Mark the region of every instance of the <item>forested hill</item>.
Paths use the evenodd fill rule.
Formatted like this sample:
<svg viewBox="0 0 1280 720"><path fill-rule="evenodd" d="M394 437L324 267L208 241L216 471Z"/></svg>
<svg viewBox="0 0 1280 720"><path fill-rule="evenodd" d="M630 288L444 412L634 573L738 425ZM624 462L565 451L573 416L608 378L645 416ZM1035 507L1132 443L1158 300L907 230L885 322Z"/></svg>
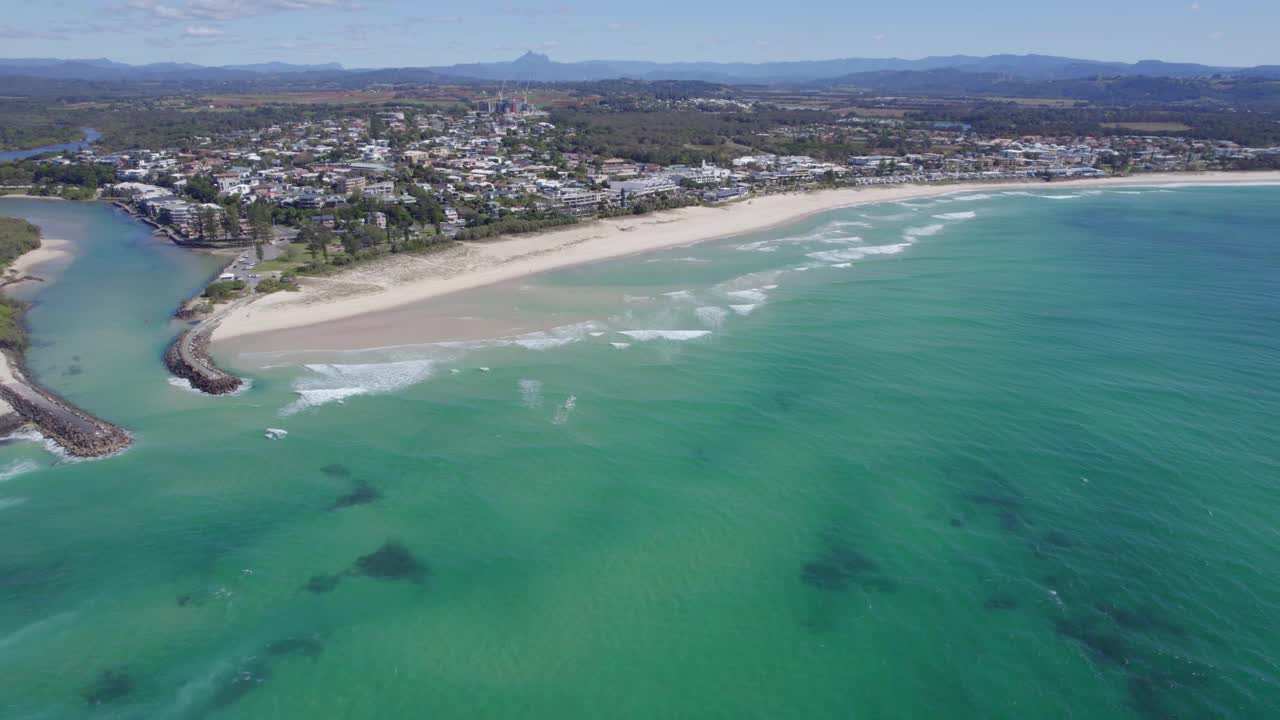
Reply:
<svg viewBox="0 0 1280 720"><path fill-rule="evenodd" d="M1228 77L1182 78L1135 76L1107 77L1100 76L1076 79L1031 81L994 73L971 73L950 69L925 71L889 71L852 74L821 83L820 86L862 90L883 94L904 94L934 96L973 96L1068 99L1104 104L1215 102L1258 107L1280 107L1280 80L1257 77Z"/></svg>

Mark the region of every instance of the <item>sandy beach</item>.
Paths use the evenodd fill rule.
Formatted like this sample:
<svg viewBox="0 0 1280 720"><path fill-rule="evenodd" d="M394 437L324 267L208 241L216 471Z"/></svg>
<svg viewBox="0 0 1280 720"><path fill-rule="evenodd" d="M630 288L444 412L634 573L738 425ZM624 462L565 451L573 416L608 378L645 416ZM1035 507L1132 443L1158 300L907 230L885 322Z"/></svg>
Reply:
<svg viewBox="0 0 1280 720"><path fill-rule="evenodd" d="M878 186L768 195L717 207L693 207L641 216L594 221L544 233L481 243L462 243L437 253L394 256L326 278L307 278L302 292L272 294L228 313L213 335L215 345L242 351L321 350L352 346L350 342L335 342L335 334L344 332L338 321L360 318L351 324L377 330L363 334L363 346L390 345L403 342L388 311L460 291L504 282L552 270L739 235L790 223L821 212L862 205L927 198L949 194L999 190L1133 186L1280 183L1280 172L1145 175L1127 178L1104 178L1054 182Z"/></svg>
<svg viewBox="0 0 1280 720"><path fill-rule="evenodd" d="M46 263L65 259L71 256L72 252L70 241L54 238L42 238L40 247L23 254L16 259L7 270L7 274L19 277L35 274L35 269Z"/></svg>

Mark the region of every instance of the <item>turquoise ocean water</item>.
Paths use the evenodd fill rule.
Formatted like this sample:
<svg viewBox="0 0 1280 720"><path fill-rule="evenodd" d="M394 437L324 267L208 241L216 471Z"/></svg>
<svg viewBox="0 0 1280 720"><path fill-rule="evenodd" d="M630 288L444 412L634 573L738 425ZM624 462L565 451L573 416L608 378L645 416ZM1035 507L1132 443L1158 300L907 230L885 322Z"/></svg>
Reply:
<svg viewBox="0 0 1280 720"><path fill-rule="evenodd" d="M0 718L1266 718L1280 706L1280 439L1280 187L1086 191L1053 186L1031 193L974 194L837 211L769 232L570 270L440 301L443 307L490 316L515 306L528 332L484 342L222 358L254 381L241 396L208 399L168 381L159 353L177 328L167 314L216 270L217 261L170 248L107 207L0 199L0 212L25 216L81 246L51 284L31 289L32 369L49 387L136 433L136 447L110 460L69 463L30 438L0 448Z"/></svg>

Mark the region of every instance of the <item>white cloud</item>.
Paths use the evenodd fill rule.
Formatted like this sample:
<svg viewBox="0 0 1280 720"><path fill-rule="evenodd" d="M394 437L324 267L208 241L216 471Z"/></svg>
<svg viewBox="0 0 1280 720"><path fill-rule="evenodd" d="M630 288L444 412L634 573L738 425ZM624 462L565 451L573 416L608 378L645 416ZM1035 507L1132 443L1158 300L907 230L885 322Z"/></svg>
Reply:
<svg viewBox="0 0 1280 720"><path fill-rule="evenodd" d="M405 18L405 22L409 24L426 24L430 25L449 24L459 24L465 22L465 17L458 15L442 15L438 16L409 16Z"/></svg>
<svg viewBox="0 0 1280 720"><path fill-rule="evenodd" d="M1209 35L1209 39L1214 41L1218 41L1223 39L1224 35L1224 31L1214 31Z"/></svg>
<svg viewBox="0 0 1280 720"><path fill-rule="evenodd" d="M189 26L185 28L184 36L195 38L212 38L219 37L225 34L223 30L208 26Z"/></svg>
<svg viewBox="0 0 1280 720"><path fill-rule="evenodd" d="M1188 8L1193 12L1197 12L1202 8L1198 2L1192 2Z"/></svg>
<svg viewBox="0 0 1280 720"><path fill-rule="evenodd" d="M565 5L560 5L551 7L535 6L518 6L506 5L499 8L499 12L503 14L527 18L534 18L568 14L569 8Z"/></svg>
<svg viewBox="0 0 1280 720"><path fill-rule="evenodd" d="M157 0L126 0L124 8L149 14L164 20L192 20L225 21L279 12L315 10L359 10L362 6L358 0L188 0L184 2L177 0L172 4L166 4Z"/></svg>
<svg viewBox="0 0 1280 720"><path fill-rule="evenodd" d="M888 38L885 33L878 33L873 35L871 39L876 42L881 42Z"/></svg>

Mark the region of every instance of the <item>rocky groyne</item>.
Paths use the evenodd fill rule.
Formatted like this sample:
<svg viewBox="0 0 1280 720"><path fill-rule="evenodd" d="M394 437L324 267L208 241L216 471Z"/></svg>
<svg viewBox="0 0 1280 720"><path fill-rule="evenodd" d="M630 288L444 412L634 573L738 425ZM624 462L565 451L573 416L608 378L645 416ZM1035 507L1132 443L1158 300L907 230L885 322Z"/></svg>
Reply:
<svg viewBox="0 0 1280 720"><path fill-rule="evenodd" d="M100 457L118 452L128 447L132 441L130 435L123 429L93 416L49 392L27 381L15 370L12 378L0 384L0 398L9 404L14 412L64 449L71 455L84 458Z"/></svg>
<svg viewBox="0 0 1280 720"><path fill-rule="evenodd" d="M212 318L183 332L166 350L164 360L167 367L175 376L188 380L195 389L214 395L223 395L235 392L243 386L243 380L219 369L208 356L208 348L210 337L217 324L217 318Z"/></svg>

